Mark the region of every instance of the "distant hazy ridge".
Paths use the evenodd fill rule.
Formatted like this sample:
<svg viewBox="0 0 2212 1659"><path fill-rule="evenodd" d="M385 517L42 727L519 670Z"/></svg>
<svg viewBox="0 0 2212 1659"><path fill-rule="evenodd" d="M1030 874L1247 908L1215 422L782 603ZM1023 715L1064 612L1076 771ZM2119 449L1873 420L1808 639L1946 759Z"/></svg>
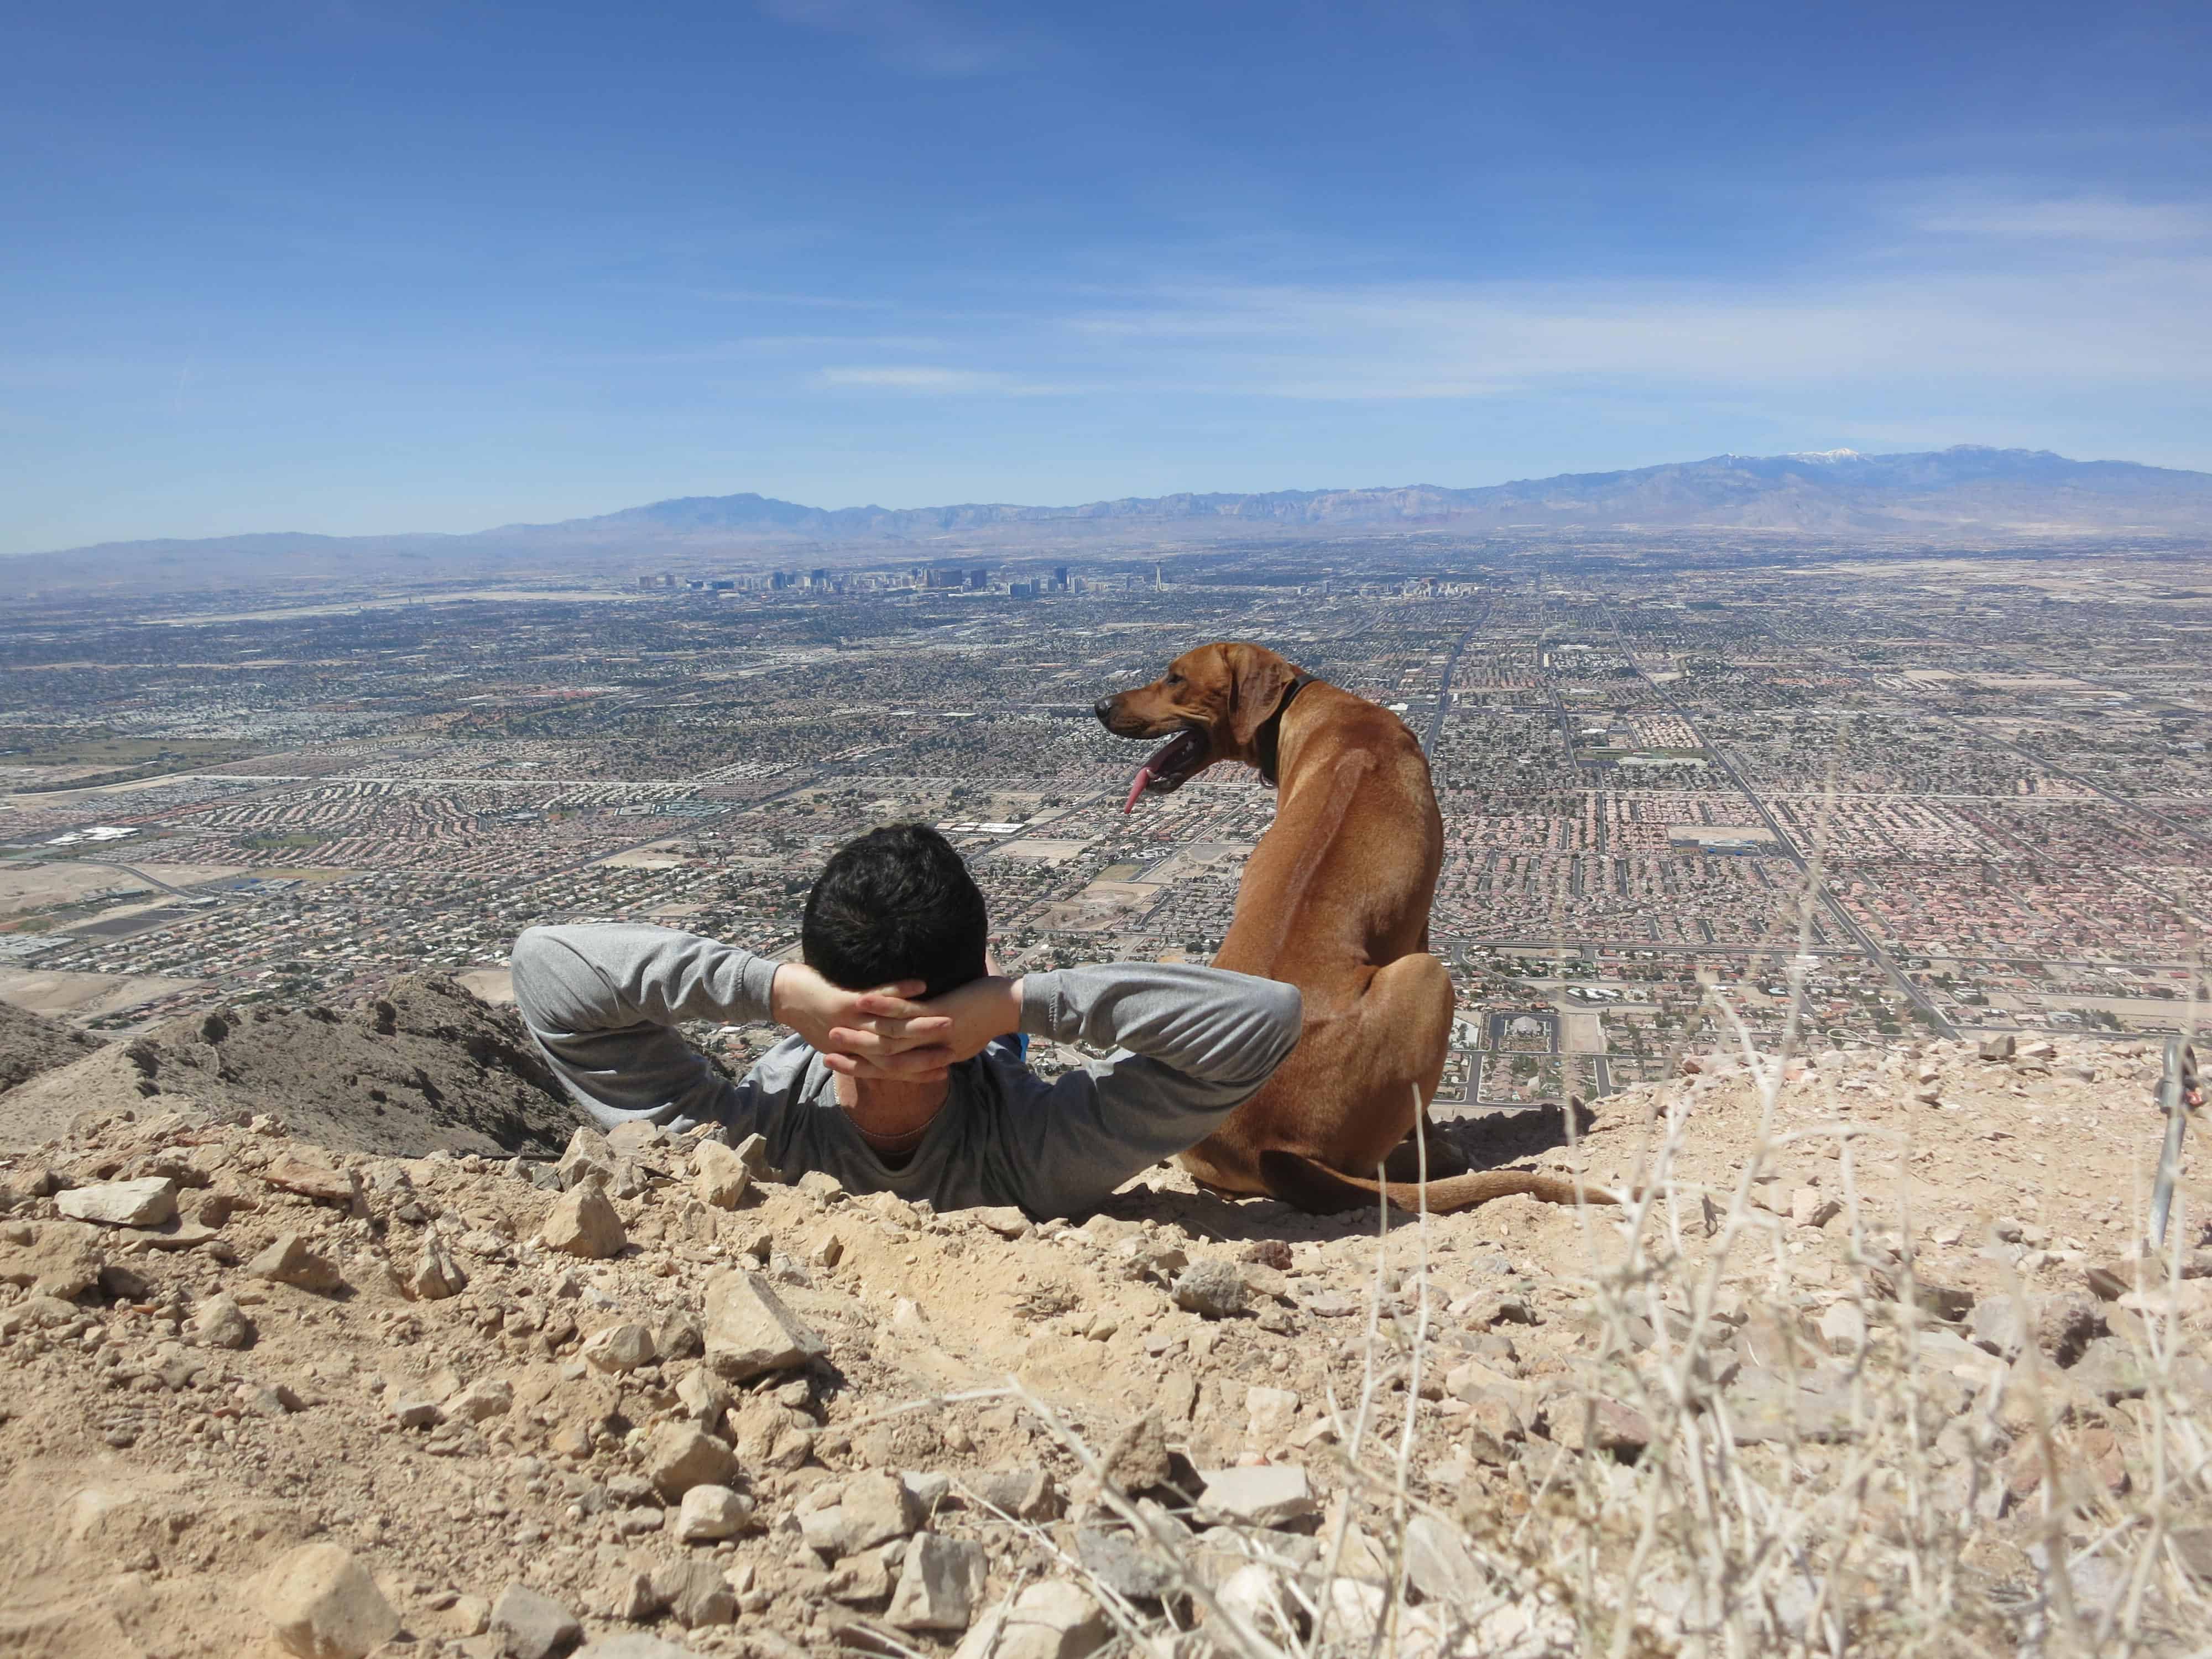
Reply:
<svg viewBox="0 0 2212 1659"><path fill-rule="evenodd" d="M750 494L666 500L607 514L544 525L512 525L476 533L332 538L297 532L110 544L69 550L70 565L44 573L54 586L125 581L192 585L248 576L254 567L292 577L363 574L364 558L395 574L570 566L621 554L793 550L801 544L902 547L920 556L958 544L1146 544L1440 530L1482 535L1516 532L1708 529L1916 538L2212 532L2212 475L2113 461L2077 462L2045 452L1963 446L1939 452L1870 456L1847 451L1769 457L1725 456L1617 472L1571 475L1467 489L1431 485L1241 494L1184 494L1057 507L971 504L915 508L817 508Z"/></svg>

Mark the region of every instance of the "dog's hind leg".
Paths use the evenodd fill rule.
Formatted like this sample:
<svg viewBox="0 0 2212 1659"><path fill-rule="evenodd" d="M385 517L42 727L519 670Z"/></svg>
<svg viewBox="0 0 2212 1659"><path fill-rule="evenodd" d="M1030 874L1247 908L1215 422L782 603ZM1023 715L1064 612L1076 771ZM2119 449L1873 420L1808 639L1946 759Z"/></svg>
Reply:
<svg viewBox="0 0 2212 1659"><path fill-rule="evenodd" d="M1376 1098L1373 1149L1386 1158L1392 1178L1415 1179L1420 1155L1412 1136L1419 1134L1428 1142L1429 1170L1432 1176L1462 1172L1468 1165L1429 1125L1425 1110L1438 1090L1449 1052L1455 996L1449 971L1434 956L1415 952L1391 963L1376 973L1362 1003L1363 1036ZM1341 1167L1360 1174L1366 1171L1348 1162Z"/></svg>

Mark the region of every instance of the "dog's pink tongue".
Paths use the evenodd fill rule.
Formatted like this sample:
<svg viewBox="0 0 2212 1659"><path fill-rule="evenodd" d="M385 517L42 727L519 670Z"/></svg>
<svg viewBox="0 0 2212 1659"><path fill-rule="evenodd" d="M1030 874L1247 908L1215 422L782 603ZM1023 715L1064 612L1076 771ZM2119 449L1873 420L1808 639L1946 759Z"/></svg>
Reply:
<svg viewBox="0 0 2212 1659"><path fill-rule="evenodd" d="M1124 815L1131 814L1137 801L1155 775L1148 763L1138 771L1129 790L1124 806Z"/></svg>

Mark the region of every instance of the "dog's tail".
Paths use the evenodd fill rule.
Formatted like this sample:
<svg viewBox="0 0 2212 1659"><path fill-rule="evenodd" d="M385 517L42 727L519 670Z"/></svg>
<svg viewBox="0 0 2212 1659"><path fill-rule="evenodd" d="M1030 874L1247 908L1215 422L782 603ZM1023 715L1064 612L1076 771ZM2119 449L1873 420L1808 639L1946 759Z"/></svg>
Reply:
<svg viewBox="0 0 2212 1659"><path fill-rule="evenodd" d="M1276 1197L1311 1213L1334 1213L1372 1205L1378 1195L1409 1213L1423 1207L1423 1189L1418 1182L1375 1180L1346 1175L1305 1156L1273 1148L1260 1156L1260 1174L1268 1190ZM1471 1209L1498 1198L1522 1194L1556 1205L1611 1204L1617 1200L1595 1184L1586 1182L1578 1189L1573 1180L1517 1170L1475 1171L1427 1182L1425 1204L1431 1213L1448 1213Z"/></svg>

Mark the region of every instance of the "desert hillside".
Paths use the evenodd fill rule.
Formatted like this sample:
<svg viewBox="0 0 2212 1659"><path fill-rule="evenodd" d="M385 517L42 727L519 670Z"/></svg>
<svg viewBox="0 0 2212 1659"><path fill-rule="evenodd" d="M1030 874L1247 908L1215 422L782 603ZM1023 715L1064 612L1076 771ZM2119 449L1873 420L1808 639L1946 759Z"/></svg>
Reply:
<svg viewBox="0 0 2212 1659"><path fill-rule="evenodd" d="M1471 1157L1571 1171L1634 1202L1556 1209L1515 1198L1457 1217L1315 1217L1206 1196L1164 1167L1078 1224L994 1212L945 1214L762 1169L751 1148L638 1131L574 1133L559 1160L329 1149L331 1100L319 1084L288 1114L237 1033L204 1038L221 1066L168 1033L148 1094L91 1086L109 1050L26 1084L77 1109L0 1169L0 1650L51 1659L305 1655L940 1654L1072 1659L1091 1655L2187 1652L2207 1626L2212 1290L2195 1198L2163 1263L2135 1259L2159 1124L2154 1050L2061 1042L1995 1058L1953 1044L1768 1066L1699 1055L1674 1080L1606 1099L1586 1121L1453 1130ZM441 1091L487 1019L439 988L430 1013L382 1020ZM359 1056L378 1032L365 1016L276 1015ZM511 1055L467 1061L523 1089Z"/></svg>

